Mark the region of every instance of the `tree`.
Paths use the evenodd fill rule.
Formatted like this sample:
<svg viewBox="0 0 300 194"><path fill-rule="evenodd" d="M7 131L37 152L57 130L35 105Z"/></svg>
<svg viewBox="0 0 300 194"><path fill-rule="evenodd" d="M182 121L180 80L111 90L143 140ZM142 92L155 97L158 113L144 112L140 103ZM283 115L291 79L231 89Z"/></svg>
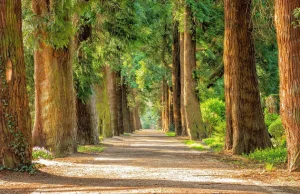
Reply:
<svg viewBox="0 0 300 194"><path fill-rule="evenodd" d="M292 14L294 10L300 6L300 2L296 0L289 1L289 2L282 0L275 0L275 12L277 36L279 52L280 85L280 109L282 122L287 134L288 162L288 170L300 172L300 101L299 96L300 92L298 88L299 87L300 73L299 63L300 59L299 51L300 45L299 41L300 35L300 27L295 28L292 24L294 20Z"/></svg>
<svg viewBox="0 0 300 194"><path fill-rule="evenodd" d="M195 38L196 32L195 25L190 5L185 5L185 13L184 36L184 102L185 116L186 118L185 122L188 134L191 139L201 139L205 137L204 131L204 127L201 113L200 108L200 104L199 100L197 96L196 88L197 84L196 80L194 78L193 74L196 68L196 42Z"/></svg>
<svg viewBox="0 0 300 194"><path fill-rule="evenodd" d="M259 148L263 149L271 146L271 142L265 124L261 105L256 72L254 46L252 33L251 6L251 1L235 0L225 0L225 32L224 55L225 79L226 116L226 149L231 150L235 154L249 153Z"/></svg>
<svg viewBox="0 0 300 194"><path fill-rule="evenodd" d="M172 73L173 93L173 103L174 121L175 131L177 136L181 136L182 134L181 115L181 94L180 71L180 41L179 26L179 22L175 20L174 24L173 35L173 58Z"/></svg>
<svg viewBox="0 0 300 194"><path fill-rule="evenodd" d="M33 132L33 144L36 146L44 147L52 151L56 157L65 156L76 151L76 135L77 131L76 120L76 115L75 96L73 80L73 56L74 48L72 39L74 35L70 12L72 7L72 0L55 0L51 1L47 0L32 0L33 11L36 16L37 24L34 36L37 41L34 57L35 63L35 120ZM44 19L49 17L49 19Z"/></svg>
<svg viewBox="0 0 300 194"><path fill-rule="evenodd" d="M9 168L17 168L21 165L31 165L32 156L31 133L31 120L29 111L28 100L26 89L24 54L22 32L22 19L21 0L15 0L13 1L1 1L0 4L0 77L0 127L0 165Z"/></svg>

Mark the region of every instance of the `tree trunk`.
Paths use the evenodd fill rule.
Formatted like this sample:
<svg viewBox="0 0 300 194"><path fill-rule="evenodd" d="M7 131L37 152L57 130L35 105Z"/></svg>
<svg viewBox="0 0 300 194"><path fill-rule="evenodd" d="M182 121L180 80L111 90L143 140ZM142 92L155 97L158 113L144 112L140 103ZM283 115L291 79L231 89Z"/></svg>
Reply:
<svg viewBox="0 0 300 194"><path fill-rule="evenodd" d="M226 149L232 149L233 154L249 153L259 148L271 147L271 142L264 123L264 119L261 105L256 72L254 46L252 33L251 8L251 1L233 0L225 0L225 31L224 56L225 78L226 113L227 130L226 143Z"/></svg>
<svg viewBox="0 0 300 194"><path fill-rule="evenodd" d="M68 46L60 49L56 49L45 42L49 39L49 34L47 34L45 27L47 24L43 23L41 28L36 29L35 36L38 41L34 56L35 64L35 106L36 110L35 115L35 121L33 133L33 144L37 146L44 147L52 151L56 157L61 157L76 152L76 135L77 131L76 120L76 112L75 97L73 81L72 61L73 55L73 43L70 39ZM47 0L33 0L33 12L39 17L49 14L53 5Z"/></svg>
<svg viewBox="0 0 300 194"><path fill-rule="evenodd" d="M175 21L174 25L173 34L173 60L172 73L173 93L173 104L174 120L174 124L176 136L181 136L182 134L181 114L181 96L180 69L180 43L179 26L179 22Z"/></svg>
<svg viewBox="0 0 300 194"><path fill-rule="evenodd" d="M191 139L195 140L204 138L204 128L200 109L200 105L196 90L197 84L196 80L193 77L193 73L196 69L196 29L192 14L191 8L186 4L185 11L185 21L184 44L184 105L186 121L187 132Z"/></svg>
<svg viewBox="0 0 300 194"><path fill-rule="evenodd" d="M96 104L97 114L99 118L99 128L100 134L104 137L112 137L113 135L113 133L111 125L111 120L110 109L108 92L107 83L107 74L105 73L105 69L104 67L102 71L103 73L103 78L100 83L100 84L95 86L96 102Z"/></svg>
<svg viewBox="0 0 300 194"><path fill-rule="evenodd" d="M78 127L77 138L77 142L82 145L94 145L99 143L98 121L98 116L96 112L96 97L95 95L91 95L88 102L83 102L79 99L77 99L77 117Z"/></svg>
<svg viewBox="0 0 300 194"><path fill-rule="evenodd" d="M21 0L0 1L0 5L0 80L0 141L0 165L9 168L16 168L21 166L19 165L30 165L32 160L31 129L31 122L26 85L24 55L22 33L22 21Z"/></svg>
<svg viewBox="0 0 300 194"><path fill-rule="evenodd" d="M130 110L128 104L128 95L127 97L128 91L127 86L123 81L122 86L122 110L123 118L124 132L129 133L131 133L131 129L132 127L130 121Z"/></svg>
<svg viewBox="0 0 300 194"><path fill-rule="evenodd" d="M122 80L121 73L122 72L118 71L116 73L116 91L117 103L118 123L118 127L119 135L122 134L124 134L123 116L123 112L122 107L123 109L122 100Z"/></svg>
<svg viewBox="0 0 300 194"><path fill-rule="evenodd" d="M82 145L94 144L98 144L99 142L98 122L98 117L96 114L96 102L95 95L91 95L88 100L89 101L85 102L81 99L77 97L76 103L77 107L77 123L78 127L77 136L77 142L78 142ZM78 60L81 66L83 66L88 63L88 62L87 56L84 56L82 49L79 48L82 43L91 39L92 33L92 28L90 24L86 25L80 26L80 33L78 34L77 41L76 49L79 49L78 53Z"/></svg>
<svg viewBox="0 0 300 194"><path fill-rule="evenodd" d="M288 158L288 170L300 172L300 97L299 99L300 91L298 88L300 84L300 69L299 65L300 59L300 55L299 51L300 45L299 38L300 40L300 27L295 28L292 24L294 20L293 16L293 12L295 9L300 7L300 1L296 0L287 1L281 0L275 0L275 11L277 36L279 51L279 59L280 81L280 107L281 117L287 136Z"/></svg>
<svg viewBox="0 0 300 194"><path fill-rule="evenodd" d="M165 125L164 132L168 132L169 130L170 119L169 114L170 114L169 99L169 87L166 81L165 82L165 86L164 88L165 92L164 90L165 94L164 92L165 96L165 104L164 102L165 110L165 116L164 114L165 120Z"/></svg>
<svg viewBox="0 0 300 194"><path fill-rule="evenodd" d="M181 92L180 97L180 109L181 117L182 133L179 135L186 136L188 135L186 128L186 120L184 108L184 33L180 33L180 88Z"/></svg>
<svg viewBox="0 0 300 194"><path fill-rule="evenodd" d="M168 88L169 102L168 100L169 114L169 129L166 131L174 130L174 117L173 102L173 95L172 86Z"/></svg>
<svg viewBox="0 0 300 194"><path fill-rule="evenodd" d="M111 125L112 131L114 136L119 136L118 121L118 110L117 105L118 107L118 101L116 89L116 75L114 71L108 66L106 66L105 71L106 75L106 79L108 91L109 101L110 110L111 120Z"/></svg>

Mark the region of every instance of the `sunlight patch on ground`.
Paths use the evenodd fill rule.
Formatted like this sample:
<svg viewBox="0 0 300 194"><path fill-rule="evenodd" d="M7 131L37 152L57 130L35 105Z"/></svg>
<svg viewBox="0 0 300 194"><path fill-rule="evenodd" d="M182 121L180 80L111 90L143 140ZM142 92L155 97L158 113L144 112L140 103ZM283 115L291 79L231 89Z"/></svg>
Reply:
<svg viewBox="0 0 300 194"><path fill-rule="evenodd" d="M129 161L134 159L122 158L104 158L100 157L102 158L96 158L93 160L98 161Z"/></svg>

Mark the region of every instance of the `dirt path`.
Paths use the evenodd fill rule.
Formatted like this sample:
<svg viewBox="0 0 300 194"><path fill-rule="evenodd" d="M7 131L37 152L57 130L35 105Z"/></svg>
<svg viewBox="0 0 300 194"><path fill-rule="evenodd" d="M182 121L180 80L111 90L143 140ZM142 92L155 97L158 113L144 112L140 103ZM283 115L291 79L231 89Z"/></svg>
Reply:
<svg viewBox="0 0 300 194"><path fill-rule="evenodd" d="M108 146L103 153L97 154L77 154L67 158L50 161L41 159L38 163L45 164L40 173L34 176L30 176L25 174L7 172L0 174L0 193L83 193L191 193L296 193L300 193L300 183L291 181L289 186L274 180L271 184L264 183L250 176L251 171L244 171L230 164L218 161L210 152L201 152L192 150L174 138L167 137L160 132L153 130L143 130L131 136L118 137L107 139L103 143ZM263 177L269 181L272 177Z"/></svg>

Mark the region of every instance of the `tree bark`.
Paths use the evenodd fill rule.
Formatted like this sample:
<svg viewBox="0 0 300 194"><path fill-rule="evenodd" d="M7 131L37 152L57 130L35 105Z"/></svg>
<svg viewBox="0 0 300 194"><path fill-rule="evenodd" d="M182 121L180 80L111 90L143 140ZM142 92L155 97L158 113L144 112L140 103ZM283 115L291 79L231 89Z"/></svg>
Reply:
<svg viewBox="0 0 300 194"><path fill-rule="evenodd" d="M121 73L122 72L118 71L116 73L116 89L117 105L118 121L118 126L119 134L124 134L123 115L123 112L122 107L123 109L122 100L122 80Z"/></svg>
<svg viewBox="0 0 300 194"><path fill-rule="evenodd" d="M124 132L129 133L131 133L131 129L132 127L130 121L130 110L128 104L128 89L126 83L123 82L122 85L122 106L123 120Z"/></svg>
<svg viewBox="0 0 300 194"><path fill-rule="evenodd" d="M168 89L169 101L168 100L169 114L169 129L167 131L175 130L174 129L174 117L173 102L173 92L172 87L171 85Z"/></svg>
<svg viewBox="0 0 300 194"><path fill-rule="evenodd" d="M119 136L118 121L118 110L117 105L118 107L118 101L116 89L116 73L108 66L106 66L105 71L106 75L106 79L108 91L109 101L110 110L111 120L111 125L112 131L114 136Z"/></svg>
<svg viewBox="0 0 300 194"><path fill-rule="evenodd" d="M263 149L272 145L265 125L260 99L257 76L256 71L254 45L252 33L251 8L251 1L233 0L225 0L225 32L224 55L225 79L226 114L227 129L226 142L226 149L232 149L233 154L249 153L259 148Z"/></svg>
<svg viewBox="0 0 300 194"><path fill-rule="evenodd" d="M113 133L111 125L111 121L110 108L108 92L107 83L107 75L105 72L105 68L102 69L103 74L103 78L99 84L95 86L96 102L96 106L97 114L99 118L99 128L100 134L104 137L108 137L108 138L113 136Z"/></svg>
<svg viewBox="0 0 300 194"><path fill-rule="evenodd" d="M179 26L179 22L175 21L174 25L173 34L173 60L172 73L173 93L173 104L174 120L174 124L176 136L181 136L182 134L181 114L181 96L180 69L180 43Z"/></svg>
<svg viewBox="0 0 300 194"><path fill-rule="evenodd" d="M83 102L79 99L77 97L77 119L78 127L77 138L77 142L82 145L95 145L99 143L98 120L98 116L96 110L96 97L93 93L93 95L91 95L88 102Z"/></svg>
<svg viewBox="0 0 300 194"><path fill-rule="evenodd" d="M186 121L184 105L184 33L180 33L180 87L181 91L180 100L180 110L181 116L182 134L180 135L184 136L187 136L188 134L186 128Z"/></svg>
<svg viewBox="0 0 300 194"><path fill-rule="evenodd" d="M295 9L300 7L300 1L296 0L287 1L281 0L275 0L275 12L277 36L279 52L280 87L280 109L282 122L287 134L288 162L288 167L289 171L300 171L300 97L300 91L298 88L300 84L300 69L299 65L300 59L300 55L299 51L300 47L300 27L295 28L292 24L294 20L293 16L293 12Z"/></svg>
<svg viewBox="0 0 300 194"><path fill-rule="evenodd" d="M24 59L24 55L22 33L22 21L21 0L1 0L0 4L0 80L0 141L0 166L14 169L23 165L31 165L32 155L31 130L31 121L26 88L26 75Z"/></svg>
<svg viewBox="0 0 300 194"><path fill-rule="evenodd" d="M187 4L185 7L185 21L184 44L184 105L186 121L187 132L191 139L195 140L204 138L205 134L204 133L204 129L202 117L200 109L200 105L196 90L197 84L196 80L193 77L193 73L196 69L196 29L192 14L191 8Z"/></svg>
<svg viewBox="0 0 300 194"><path fill-rule="evenodd" d="M57 157L62 157L75 152L76 150L76 136L77 132L76 119L76 114L75 95L73 81L72 63L74 47L70 37L69 45L60 49L56 49L45 42L49 39L46 29L46 23L43 23L40 28L35 30L35 36L38 41L34 56L35 64L35 106L36 110L35 115L35 121L33 133L33 144L36 146L44 147L50 150ZM47 0L33 0L33 10L36 15L41 18L46 15L50 14L53 5Z"/></svg>

